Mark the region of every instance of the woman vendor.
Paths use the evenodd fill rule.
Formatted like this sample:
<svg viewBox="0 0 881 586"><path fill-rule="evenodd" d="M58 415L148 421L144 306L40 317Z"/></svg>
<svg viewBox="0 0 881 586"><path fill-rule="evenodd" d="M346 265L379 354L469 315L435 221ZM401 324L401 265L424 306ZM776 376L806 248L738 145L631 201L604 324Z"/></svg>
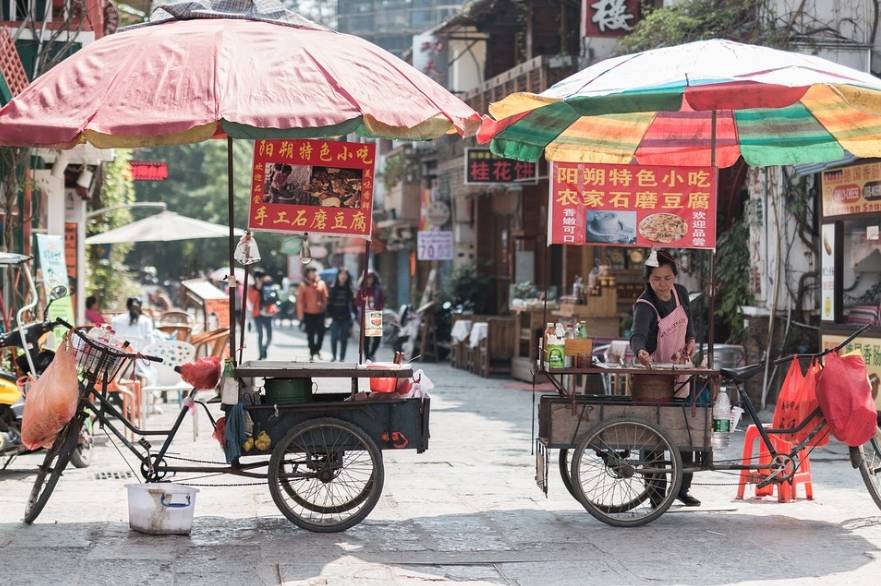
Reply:
<svg viewBox="0 0 881 586"><path fill-rule="evenodd" d="M646 366L655 364L687 363L695 352L695 337L692 323L689 317L689 305L687 289L675 282L678 271L674 258L666 251L653 251L645 263L646 287L634 306L632 333L630 340L631 348L638 362ZM682 484L677 499L687 506L700 506L700 501L689 494L693 474L683 474ZM687 398L689 393L688 385L677 382L670 391L673 398ZM682 463L687 466L693 462L693 452L682 452Z"/></svg>

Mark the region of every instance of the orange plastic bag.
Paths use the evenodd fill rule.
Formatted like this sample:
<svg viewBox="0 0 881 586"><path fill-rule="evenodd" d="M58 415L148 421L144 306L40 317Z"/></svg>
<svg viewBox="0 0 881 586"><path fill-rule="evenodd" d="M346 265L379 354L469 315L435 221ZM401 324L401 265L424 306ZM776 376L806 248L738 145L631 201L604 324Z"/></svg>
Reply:
<svg viewBox="0 0 881 586"><path fill-rule="evenodd" d="M78 399L78 382L76 374L75 351L69 339L65 339L58 348L52 361L45 371L31 386L25 400L22 428L22 443L29 449L47 448L51 446L60 430L72 419L76 412Z"/></svg>
<svg viewBox="0 0 881 586"><path fill-rule="evenodd" d="M791 425L796 426L806 419L809 415L815 411L819 405L816 390L822 368L818 360L814 360L809 367L803 378L796 403L795 412L796 419ZM789 441L797 444L805 440L815 426L817 419L799 432L792 435ZM809 442L808 446L822 446L827 444L830 439L829 431L821 431Z"/></svg>
<svg viewBox="0 0 881 586"><path fill-rule="evenodd" d="M800 365L797 359L793 358L783 382L778 396L772 421L772 427L777 428L781 428L792 427L798 420L798 401L804 381L804 376L801 371Z"/></svg>

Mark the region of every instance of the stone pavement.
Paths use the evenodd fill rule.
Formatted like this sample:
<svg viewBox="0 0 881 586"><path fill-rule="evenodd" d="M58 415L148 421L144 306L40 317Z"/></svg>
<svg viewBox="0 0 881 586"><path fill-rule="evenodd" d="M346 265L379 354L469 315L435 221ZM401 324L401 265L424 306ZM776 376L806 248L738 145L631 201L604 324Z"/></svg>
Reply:
<svg viewBox="0 0 881 586"><path fill-rule="evenodd" d="M39 519L30 528L20 522L39 456L20 457L0 477L0 561L7 584L366 584L416 584L434 582L535 585L562 584L878 584L881 579L881 517L839 444L814 454L814 500L779 505L769 500L734 501L736 486L699 486L704 483L733 483L737 478L720 473L698 474L693 492L705 503L698 509L675 508L647 527L615 530L591 518L563 488L553 459L548 498L535 485L531 441L532 399L529 386L504 379L484 379L441 365L424 366L437 387L432 395L431 440L427 453L384 451L386 480L381 501L366 520L346 533L322 535L299 530L279 514L265 485L200 488L192 536L163 537L142 535L128 530L125 484L133 481L124 462L109 442L95 449L91 468L68 470ZM222 460L222 452L212 439L203 416L200 437L194 443L189 420L179 435L178 452L193 458ZM277 331L270 359L306 358L304 340L290 328ZM168 426L176 410L169 404L163 414L150 417L150 427ZM736 456L742 435L736 437L722 457ZM216 484L243 482L234 476L200 480Z"/></svg>

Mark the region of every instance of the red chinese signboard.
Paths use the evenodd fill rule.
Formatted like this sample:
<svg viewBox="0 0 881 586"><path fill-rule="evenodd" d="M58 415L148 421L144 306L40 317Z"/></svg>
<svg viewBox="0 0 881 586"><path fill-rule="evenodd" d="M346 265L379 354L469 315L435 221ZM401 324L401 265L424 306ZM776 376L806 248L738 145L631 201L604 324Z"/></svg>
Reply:
<svg viewBox="0 0 881 586"><path fill-rule="evenodd" d="M249 218L249 228L253 230L306 233L314 232L359 237L370 239L372 227L372 209L375 154L375 145L327 140L259 140L255 145Z"/></svg>
<svg viewBox="0 0 881 586"><path fill-rule="evenodd" d="M716 209L717 175L711 167L685 167L560 163L554 162L551 169L551 181L549 229L549 242L553 244L593 245L714 249L716 242Z"/></svg>
<svg viewBox="0 0 881 586"><path fill-rule="evenodd" d="M582 0L582 36L589 37L598 37L621 36L631 32L640 19L641 5L640 0Z"/></svg>
<svg viewBox="0 0 881 586"><path fill-rule="evenodd" d="M465 185L480 184L497 184L502 183L533 184L537 183L537 164L532 162L523 162L495 156L489 148L465 148Z"/></svg>
<svg viewBox="0 0 881 586"><path fill-rule="evenodd" d="M168 177L168 166L166 162L160 161L131 161L130 165L133 181L165 181Z"/></svg>

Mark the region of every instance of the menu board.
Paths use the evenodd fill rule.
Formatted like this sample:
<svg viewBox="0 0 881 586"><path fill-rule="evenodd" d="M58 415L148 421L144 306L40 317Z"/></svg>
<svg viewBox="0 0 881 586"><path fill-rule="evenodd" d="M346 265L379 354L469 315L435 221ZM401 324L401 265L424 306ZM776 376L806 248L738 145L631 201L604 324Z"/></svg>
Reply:
<svg viewBox="0 0 881 586"><path fill-rule="evenodd" d="M714 249L716 244L717 175L713 167L684 167L596 164L555 162L551 166L551 187L549 211L549 242L553 244Z"/></svg>
<svg viewBox="0 0 881 586"><path fill-rule="evenodd" d="M843 168L822 171L822 205L824 217L881 212L881 162L854 165Z"/></svg>

